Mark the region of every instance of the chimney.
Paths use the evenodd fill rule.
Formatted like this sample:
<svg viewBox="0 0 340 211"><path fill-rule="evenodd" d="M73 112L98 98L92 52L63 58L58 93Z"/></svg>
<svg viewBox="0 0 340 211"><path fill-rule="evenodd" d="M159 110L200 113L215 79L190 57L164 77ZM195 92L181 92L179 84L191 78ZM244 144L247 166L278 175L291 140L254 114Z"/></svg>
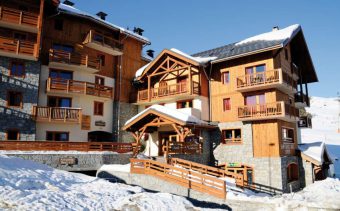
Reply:
<svg viewBox="0 0 340 211"><path fill-rule="evenodd" d="M142 35L144 31L144 30L138 27L134 27L134 28L133 32L137 34L142 36Z"/></svg>
<svg viewBox="0 0 340 211"><path fill-rule="evenodd" d="M101 11L96 14L100 19L105 20L107 15L107 14Z"/></svg>
<svg viewBox="0 0 340 211"><path fill-rule="evenodd" d="M272 29L272 31L278 31L279 30L279 26L274 26Z"/></svg>
<svg viewBox="0 0 340 211"><path fill-rule="evenodd" d="M152 58L154 58L154 50L149 49L149 50L146 51L148 56Z"/></svg>
<svg viewBox="0 0 340 211"><path fill-rule="evenodd" d="M74 3L68 0L66 0L62 3L69 6L74 6Z"/></svg>

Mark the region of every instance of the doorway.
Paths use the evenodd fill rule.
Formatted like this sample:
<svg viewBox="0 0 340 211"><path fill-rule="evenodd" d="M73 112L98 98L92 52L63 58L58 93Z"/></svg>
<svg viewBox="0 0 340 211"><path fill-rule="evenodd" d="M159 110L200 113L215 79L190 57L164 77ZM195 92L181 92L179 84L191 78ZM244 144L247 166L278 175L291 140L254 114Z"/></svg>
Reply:
<svg viewBox="0 0 340 211"><path fill-rule="evenodd" d="M163 156L165 151L164 150L165 146L167 146L167 144L170 140L170 136L174 137L175 136L178 134L175 132L159 132L159 137L158 141L159 139L158 150L158 154L159 156Z"/></svg>

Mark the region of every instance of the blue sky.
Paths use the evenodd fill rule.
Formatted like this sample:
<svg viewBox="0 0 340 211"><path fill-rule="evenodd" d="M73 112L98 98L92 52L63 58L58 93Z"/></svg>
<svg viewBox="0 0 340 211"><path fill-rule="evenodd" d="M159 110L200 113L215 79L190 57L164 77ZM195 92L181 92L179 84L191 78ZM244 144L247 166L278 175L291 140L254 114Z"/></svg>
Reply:
<svg viewBox="0 0 340 211"><path fill-rule="evenodd" d="M159 53L162 49L174 47L190 54L231 43L261 33L270 31L273 26L285 27L296 23L301 24L319 79L319 83L309 84L309 91L311 96L322 96L326 97L335 96L340 89L340 1L336 0L283 0L241 0L237 1L217 0L173 0L169 1L151 0L100 0L92 1L70 0L75 3L75 7L93 14L102 11L108 13L107 20L119 26L132 28L137 25L145 30L144 35L151 40L152 44L144 49L152 49Z"/></svg>

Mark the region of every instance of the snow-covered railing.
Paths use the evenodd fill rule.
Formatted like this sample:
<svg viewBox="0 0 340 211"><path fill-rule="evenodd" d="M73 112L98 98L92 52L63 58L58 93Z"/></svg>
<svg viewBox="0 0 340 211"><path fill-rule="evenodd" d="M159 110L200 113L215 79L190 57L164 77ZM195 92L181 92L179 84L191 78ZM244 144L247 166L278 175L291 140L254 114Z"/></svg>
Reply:
<svg viewBox="0 0 340 211"><path fill-rule="evenodd" d="M175 183L182 186L198 191L212 195L216 197L226 199L226 181L212 176L203 174L193 171L182 168L177 167L167 164L151 160L140 159L136 159L130 158L131 165L130 170L131 173L140 174L145 174L157 177L166 181Z"/></svg>
<svg viewBox="0 0 340 211"><path fill-rule="evenodd" d="M133 151L133 147L131 143L124 143L102 142L73 142L51 141L0 141L0 150L6 150L29 151L107 151L121 153L127 153Z"/></svg>

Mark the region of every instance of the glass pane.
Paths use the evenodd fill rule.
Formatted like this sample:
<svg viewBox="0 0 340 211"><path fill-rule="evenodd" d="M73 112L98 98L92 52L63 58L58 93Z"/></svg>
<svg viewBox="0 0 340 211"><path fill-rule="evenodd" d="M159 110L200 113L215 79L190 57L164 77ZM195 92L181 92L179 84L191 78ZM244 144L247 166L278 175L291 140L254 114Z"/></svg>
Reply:
<svg viewBox="0 0 340 211"><path fill-rule="evenodd" d="M255 95L253 96L246 96L246 103L245 101L246 105L256 105L256 96Z"/></svg>
<svg viewBox="0 0 340 211"><path fill-rule="evenodd" d="M59 107L71 107L71 99L67 98L60 98L59 101Z"/></svg>
<svg viewBox="0 0 340 211"><path fill-rule="evenodd" d="M48 106L51 107L57 107L57 98L53 97L49 97L51 98L48 98Z"/></svg>
<svg viewBox="0 0 340 211"><path fill-rule="evenodd" d="M226 130L225 133L225 139L232 139L232 130Z"/></svg>
<svg viewBox="0 0 340 211"><path fill-rule="evenodd" d="M53 133L48 132L46 136L46 139L50 141L54 140L53 139Z"/></svg>
<svg viewBox="0 0 340 211"><path fill-rule="evenodd" d="M60 78L65 79L72 79L72 74L73 76L72 72L60 72L60 76L59 74Z"/></svg>
<svg viewBox="0 0 340 211"><path fill-rule="evenodd" d="M60 138L59 140L62 141L68 141L68 134L66 133L60 133L59 139Z"/></svg>
<svg viewBox="0 0 340 211"><path fill-rule="evenodd" d="M265 65L258 65L260 66L256 66L256 72L264 72L265 70Z"/></svg>
<svg viewBox="0 0 340 211"><path fill-rule="evenodd" d="M246 68L246 74L252 74L253 72L253 67L250 67Z"/></svg>
<svg viewBox="0 0 340 211"><path fill-rule="evenodd" d="M57 71L51 70L50 73L50 77L53 78L58 78L58 72Z"/></svg>
<svg viewBox="0 0 340 211"><path fill-rule="evenodd" d="M260 96L259 94L259 104L263 105L264 103L265 105L265 94L261 94Z"/></svg>
<svg viewBox="0 0 340 211"><path fill-rule="evenodd" d="M235 138L240 139L241 137L241 130L239 129L235 129Z"/></svg>

